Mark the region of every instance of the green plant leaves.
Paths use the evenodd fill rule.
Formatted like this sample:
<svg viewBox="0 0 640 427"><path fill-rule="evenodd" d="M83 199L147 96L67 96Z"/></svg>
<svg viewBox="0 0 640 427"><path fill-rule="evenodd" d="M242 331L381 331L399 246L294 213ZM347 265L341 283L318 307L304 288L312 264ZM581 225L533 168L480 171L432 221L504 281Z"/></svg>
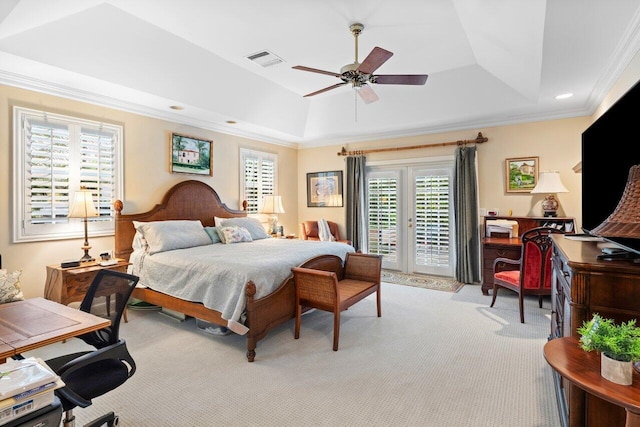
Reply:
<svg viewBox="0 0 640 427"><path fill-rule="evenodd" d="M612 319L602 318L599 314L594 314L592 319L585 323L577 330L580 335L580 347L586 351L597 351L605 354L613 359L621 361L635 361L640 360L640 328L635 326L636 323L635 319L616 325Z"/></svg>

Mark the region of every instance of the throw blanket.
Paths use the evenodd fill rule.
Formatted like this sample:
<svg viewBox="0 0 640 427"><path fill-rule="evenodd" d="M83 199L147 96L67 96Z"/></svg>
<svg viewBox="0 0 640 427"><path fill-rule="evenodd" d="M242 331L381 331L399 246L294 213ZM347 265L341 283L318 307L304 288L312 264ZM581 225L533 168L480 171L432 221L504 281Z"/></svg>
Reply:
<svg viewBox="0 0 640 427"><path fill-rule="evenodd" d="M151 255L135 250L130 259L130 272L140 277L139 286L148 287L175 297L190 301L201 302L206 307L220 312L223 319L227 320L229 329L239 334L245 334L248 330L242 323L242 316L245 306L244 288L248 280L252 280L256 285L257 291L255 297L260 298L276 290L285 279L291 275L291 267L299 265L311 257L323 254L335 254L344 260L347 252L354 252L354 248L347 244L335 242L317 242L304 240L268 238L251 242L228 244L221 243L162 252Z"/></svg>
<svg viewBox="0 0 640 427"><path fill-rule="evenodd" d="M335 239L332 235L327 221L324 219L320 219L317 221L318 225L318 235L320 240L323 241L334 241Z"/></svg>

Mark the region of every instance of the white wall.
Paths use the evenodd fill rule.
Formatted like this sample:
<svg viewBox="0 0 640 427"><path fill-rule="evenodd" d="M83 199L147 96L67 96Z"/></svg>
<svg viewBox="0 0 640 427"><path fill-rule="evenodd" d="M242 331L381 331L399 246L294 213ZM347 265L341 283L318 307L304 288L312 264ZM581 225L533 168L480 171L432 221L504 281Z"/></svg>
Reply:
<svg viewBox="0 0 640 427"><path fill-rule="evenodd" d="M481 208L498 209L503 216L511 212L513 216L538 216L542 214L541 204L545 194L509 193L505 192L505 158L539 156L540 170L559 170L562 181L570 192L556 195L560 205L558 215L576 218L578 230L581 226L581 176L572 169L581 161L581 133L621 96L640 79L640 53L638 53L619 77L600 105L592 116L484 128L403 138L371 141L344 145L347 150L362 150L379 148L413 146L427 144L437 144L432 148L367 154L367 161L395 160L450 155L454 154L455 146L440 147L438 143L462 140L474 140L480 131L489 141L478 146L479 195ZM322 217L341 224L341 233L345 233L345 208L306 208L305 173L326 170L345 170L344 157L336 156L343 146L328 147L300 149L298 156L298 179L299 221L316 219ZM612 149L624 150L629 141L619 141Z"/></svg>
<svg viewBox="0 0 640 427"><path fill-rule="evenodd" d="M81 117L118 123L124 125L124 213L142 212L150 209L159 202L168 188L181 181L195 179L205 182L215 189L223 202L233 209L241 209L239 175L239 148L251 148L278 154L279 192L282 196L286 213L279 215L279 221L286 230L295 230L297 225L297 150L196 128L30 91L0 85L0 181L0 251L3 268L10 270L23 269L22 282L25 297L43 296L47 265L59 264L61 260L80 258L83 239L11 244L13 189L15 185L12 181L12 106L17 105ZM213 140L213 177L170 173L170 137L172 132ZM92 255L97 256L100 252L113 249L113 236L97 238L89 237Z"/></svg>

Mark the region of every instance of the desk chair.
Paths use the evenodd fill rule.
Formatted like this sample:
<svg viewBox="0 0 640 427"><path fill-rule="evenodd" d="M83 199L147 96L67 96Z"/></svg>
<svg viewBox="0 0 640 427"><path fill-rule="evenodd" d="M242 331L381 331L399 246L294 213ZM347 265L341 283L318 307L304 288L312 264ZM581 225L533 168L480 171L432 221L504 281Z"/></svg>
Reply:
<svg viewBox="0 0 640 427"><path fill-rule="evenodd" d="M524 324L523 299L524 295L537 295L540 309L542 306L543 295L551 295L552 262L551 255L552 241L550 235L557 233L564 234L564 232L555 228L547 227L538 227L525 232L522 236L522 249L520 259L496 258L493 265L494 271L494 276L491 307L493 307L500 287L509 289L517 293L519 297L520 322Z"/></svg>
<svg viewBox="0 0 640 427"><path fill-rule="evenodd" d="M292 267L296 293L295 339L299 339L301 322L302 306L314 308L334 313L334 323L333 352L338 350L340 323L340 313L376 291L377 297L377 316L381 317L380 281L382 256L378 255L357 253L347 253L344 267L342 267L340 258L332 255L326 255L327 259L336 258L335 265L319 267L324 269Z"/></svg>
<svg viewBox="0 0 640 427"><path fill-rule="evenodd" d="M119 325L128 300L138 281L138 277L121 272L110 270L100 270L89 288L80 306L80 310L111 319L111 326L98 331L85 334L78 337L88 344L96 348L96 350L65 355L45 361L64 381L65 386L55 391L62 404L65 415L63 422L64 427L75 427L75 419L72 410L76 407L86 407L91 405L93 398L100 396L118 387L126 381L135 373L136 365L127 349L125 340L119 338ZM118 425L118 418L112 411L86 425L96 427L106 424L110 427ZM111 305L111 301L115 301L115 310L105 306L107 302Z"/></svg>

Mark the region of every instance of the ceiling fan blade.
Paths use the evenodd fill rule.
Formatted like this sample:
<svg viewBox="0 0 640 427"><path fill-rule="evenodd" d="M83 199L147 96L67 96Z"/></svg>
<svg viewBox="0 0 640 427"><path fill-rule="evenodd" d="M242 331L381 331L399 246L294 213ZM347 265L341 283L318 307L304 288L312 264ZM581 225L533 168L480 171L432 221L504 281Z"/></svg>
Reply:
<svg viewBox="0 0 640 427"><path fill-rule="evenodd" d="M346 82L342 82L337 84L336 84L317 91L316 91L303 96L306 97L308 97L316 95L333 89L344 85L348 83Z"/></svg>
<svg viewBox="0 0 640 427"><path fill-rule="evenodd" d="M389 84L412 85L424 85L429 75L377 75L370 79L371 83L382 84Z"/></svg>
<svg viewBox="0 0 640 427"><path fill-rule="evenodd" d="M342 75L334 72L326 71L308 67L302 66L294 66L293 69L312 72L329 75L334 76L340 78Z"/></svg>
<svg viewBox="0 0 640 427"><path fill-rule="evenodd" d="M357 70L365 74L371 74L389 59L394 54L391 52L386 50L379 47L374 47L374 48L360 65L359 65Z"/></svg>
<svg viewBox="0 0 640 427"><path fill-rule="evenodd" d="M379 99L377 95L372 88L368 85L365 84L360 87L357 89L359 95L366 105L367 104L377 101Z"/></svg>

